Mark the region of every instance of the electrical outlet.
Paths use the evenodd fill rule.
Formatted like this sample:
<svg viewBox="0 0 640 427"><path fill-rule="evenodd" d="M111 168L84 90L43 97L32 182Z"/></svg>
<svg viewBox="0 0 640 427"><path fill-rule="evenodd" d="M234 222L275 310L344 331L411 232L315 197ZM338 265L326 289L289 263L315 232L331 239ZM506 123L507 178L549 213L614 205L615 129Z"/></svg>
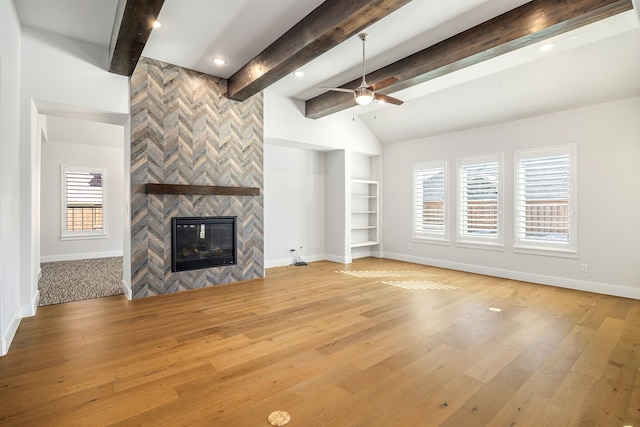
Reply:
<svg viewBox="0 0 640 427"><path fill-rule="evenodd" d="M588 273L588 264L584 263L580 265L580 271L584 273Z"/></svg>

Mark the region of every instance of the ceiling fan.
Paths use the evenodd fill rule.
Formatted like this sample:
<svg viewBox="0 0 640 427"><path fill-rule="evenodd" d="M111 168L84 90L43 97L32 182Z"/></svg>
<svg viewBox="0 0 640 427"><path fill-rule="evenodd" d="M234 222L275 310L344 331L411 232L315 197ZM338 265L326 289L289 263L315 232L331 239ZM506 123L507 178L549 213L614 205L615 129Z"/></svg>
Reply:
<svg viewBox="0 0 640 427"><path fill-rule="evenodd" d="M366 82L365 75L365 43L369 34L362 33L357 36L362 40L362 81L359 87L355 89L337 88L329 87L324 89L335 91L353 93L354 95L355 102L361 105L367 105L374 99L379 101L397 105L403 104L403 101L377 92L379 90L390 85L398 80L396 77L390 77L370 85Z"/></svg>

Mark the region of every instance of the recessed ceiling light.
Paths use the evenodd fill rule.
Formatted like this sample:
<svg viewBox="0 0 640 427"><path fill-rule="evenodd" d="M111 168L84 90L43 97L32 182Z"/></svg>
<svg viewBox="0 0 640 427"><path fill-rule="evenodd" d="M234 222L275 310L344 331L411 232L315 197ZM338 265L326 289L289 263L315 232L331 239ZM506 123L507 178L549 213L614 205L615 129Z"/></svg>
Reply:
<svg viewBox="0 0 640 427"><path fill-rule="evenodd" d="M500 308L492 307L488 309L490 310L488 311L497 312L501 312L502 310Z"/></svg>
<svg viewBox="0 0 640 427"><path fill-rule="evenodd" d="M572 34L574 35L569 36L569 40L573 40L572 41L580 39L578 38L580 37L576 34Z"/></svg>
<svg viewBox="0 0 640 427"><path fill-rule="evenodd" d="M295 77L300 78L302 78L305 74L305 72L300 70L294 72Z"/></svg>
<svg viewBox="0 0 640 427"><path fill-rule="evenodd" d="M552 43L547 43L540 46L539 49L542 52L547 52L553 49L554 48L554 44Z"/></svg>
<svg viewBox="0 0 640 427"><path fill-rule="evenodd" d="M164 25L163 24L161 21L157 20L155 20L152 25L153 28L160 28Z"/></svg>
<svg viewBox="0 0 640 427"><path fill-rule="evenodd" d="M221 58L217 57L219 58L214 58L213 57L212 62L219 66L225 65L227 61L225 59Z"/></svg>

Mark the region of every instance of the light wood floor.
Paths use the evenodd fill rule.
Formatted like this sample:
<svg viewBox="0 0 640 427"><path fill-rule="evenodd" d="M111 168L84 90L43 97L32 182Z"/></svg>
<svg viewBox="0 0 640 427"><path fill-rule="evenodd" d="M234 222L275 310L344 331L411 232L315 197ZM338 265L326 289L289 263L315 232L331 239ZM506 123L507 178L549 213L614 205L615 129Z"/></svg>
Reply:
<svg viewBox="0 0 640 427"><path fill-rule="evenodd" d="M386 260L364 259L347 266L327 262L268 270L266 279L132 301L120 296L41 307L35 317L23 319L8 355L0 359L0 425L55 426L147 425L158 426L268 426L267 416L278 409L290 412L293 426L640 426L640 301L561 289Z"/></svg>

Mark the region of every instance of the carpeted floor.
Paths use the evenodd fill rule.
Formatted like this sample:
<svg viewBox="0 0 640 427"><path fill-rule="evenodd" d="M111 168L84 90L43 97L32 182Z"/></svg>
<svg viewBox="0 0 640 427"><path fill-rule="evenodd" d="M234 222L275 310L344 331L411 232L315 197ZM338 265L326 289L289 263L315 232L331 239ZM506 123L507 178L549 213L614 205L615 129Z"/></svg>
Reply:
<svg viewBox="0 0 640 427"><path fill-rule="evenodd" d="M103 258L69 261L49 262L41 264L41 277L38 285L40 293L40 306L90 299L114 295L123 294L121 285L122 277L122 257Z"/></svg>

